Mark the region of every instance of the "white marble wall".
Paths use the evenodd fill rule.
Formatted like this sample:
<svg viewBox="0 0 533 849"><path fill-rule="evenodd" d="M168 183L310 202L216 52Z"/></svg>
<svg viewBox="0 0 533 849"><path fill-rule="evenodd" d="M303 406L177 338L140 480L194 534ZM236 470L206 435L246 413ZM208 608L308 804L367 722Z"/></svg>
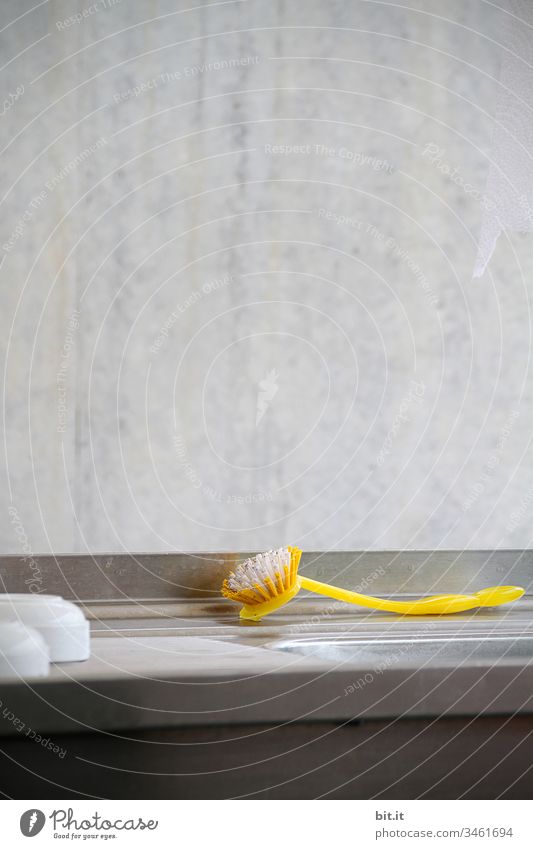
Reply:
<svg viewBox="0 0 533 849"><path fill-rule="evenodd" d="M3 552L264 548L291 541L305 548L504 547L528 546L533 530L532 399L530 369L533 237L503 238L483 280L471 280L499 67L494 42L502 22L494 5L478 0L413 5L341 0L234 0L196 5L180 0L2 1L0 26L4 112L0 118L2 215L0 219L1 343L4 402L0 542Z"/></svg>

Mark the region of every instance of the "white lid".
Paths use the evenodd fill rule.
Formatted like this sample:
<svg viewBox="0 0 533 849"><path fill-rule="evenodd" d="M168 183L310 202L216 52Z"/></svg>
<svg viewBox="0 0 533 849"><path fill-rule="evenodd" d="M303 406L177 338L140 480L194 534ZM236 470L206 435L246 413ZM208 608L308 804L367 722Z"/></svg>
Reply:
<svg viewBox="0 0 533 849"><path fill-rule="evenodd" d="M10 621L20 622L27 626L38 629L47 642L51 661L61 661L84 660L89 656L89 626L81 609L71 602L59 596L29 593L25 594L0 594L0 623Z"/></svg>
<svg viewBox="0 0 533 849"><path fill-rule="evenodd" d="M30 677L47 675L49 670L49 656L48 647L44 638L37 630L26 626L19 622L0 622L0 679L16 677Z"/></svg>
<svg viewBox="0 0 533 849"><path fill-rule="evenodd" d="M29 594L0 594L0 621L11 620L19 620L31 626L55 626L61 623L65 625L75 625L85 622L84 613L73 603L59 596L27 593Z"/></svg>

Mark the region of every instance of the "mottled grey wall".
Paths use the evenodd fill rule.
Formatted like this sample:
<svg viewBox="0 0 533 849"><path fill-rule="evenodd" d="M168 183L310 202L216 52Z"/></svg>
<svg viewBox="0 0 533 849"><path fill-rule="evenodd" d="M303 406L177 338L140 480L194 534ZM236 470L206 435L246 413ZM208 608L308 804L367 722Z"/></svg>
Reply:
<svg viewBox="0 0 533 849"><path fill-rule="evenodd" d="M482 207L498 72L497 40L502 14L483 0L406 4L337 0L233 0L203 4L138 0L69 2L2 0L0 27L2 67L0 260L4 429L0 515L0 549L6 551L257 549L293 541L304 548L528 546L533 525L531 346L532 237L501 238L490 268L480 281L471 278Z"/></svg>

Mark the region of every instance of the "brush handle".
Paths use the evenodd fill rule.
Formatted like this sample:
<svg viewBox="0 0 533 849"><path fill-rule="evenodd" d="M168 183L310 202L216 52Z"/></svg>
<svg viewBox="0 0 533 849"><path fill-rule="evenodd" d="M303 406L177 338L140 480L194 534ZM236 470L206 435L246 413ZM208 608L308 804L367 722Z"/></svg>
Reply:
<svg viewBox="0 0 533 849"><path fill-rule="evenodd" d="M342 601L368 608L411 615L424 615L462 612L480 607L488 607L498 605L512 601L522 596L524 592L523 588L510 586L491 587L471 595L450 594L427 597L422 599L409 601L396 601L369 596L350 591L307 578L300 575L299 580L301 588Z"/></svg>

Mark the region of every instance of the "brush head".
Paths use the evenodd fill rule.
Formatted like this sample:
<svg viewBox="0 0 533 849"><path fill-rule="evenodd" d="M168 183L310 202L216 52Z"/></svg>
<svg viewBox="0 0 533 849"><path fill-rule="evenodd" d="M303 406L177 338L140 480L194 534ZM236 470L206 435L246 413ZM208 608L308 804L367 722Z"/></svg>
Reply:
<svg viewBox="0 0 533 849"><path fill-rule="evenodd" d="M235 569L224 581L222 587L222 595L244 605L240 615L244 619L257 620L282 606L292 599L300 589L297 573L302 550L290 546L260 554L246 560Z"/></svg>

